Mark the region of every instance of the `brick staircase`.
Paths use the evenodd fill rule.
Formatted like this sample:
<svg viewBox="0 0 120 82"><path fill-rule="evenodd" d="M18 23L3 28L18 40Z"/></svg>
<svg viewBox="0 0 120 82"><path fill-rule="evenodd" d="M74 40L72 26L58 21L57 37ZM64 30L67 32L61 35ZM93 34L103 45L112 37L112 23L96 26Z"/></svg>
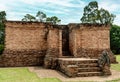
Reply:
<svg viewBox="0 0 120 82"><path fill-rule="evenodd" d="M58 61L59 66L59 70L65 74L70 77L81 77L96 76L101 76L102 75L102 71L98 65L97 61L98 63L98 60L97 59L93 59L79 58L59 58Z"/></svg>

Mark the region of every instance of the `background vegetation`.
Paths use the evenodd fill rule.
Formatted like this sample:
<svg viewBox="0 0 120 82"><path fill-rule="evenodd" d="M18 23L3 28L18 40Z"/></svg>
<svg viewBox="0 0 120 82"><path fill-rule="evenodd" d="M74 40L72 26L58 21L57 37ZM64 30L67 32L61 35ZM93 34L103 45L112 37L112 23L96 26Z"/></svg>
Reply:
<svg viewBox="0 0 120 82"><path fill-rule="evenodd" d="M26 14L22 20L23 21L31 21L44 22L49 22L53 24L58 24L62 21L56 16L48 17L47 16L44 12L40 11L39 10L36 14L36 16L34 16L30 14Z"/></svg>

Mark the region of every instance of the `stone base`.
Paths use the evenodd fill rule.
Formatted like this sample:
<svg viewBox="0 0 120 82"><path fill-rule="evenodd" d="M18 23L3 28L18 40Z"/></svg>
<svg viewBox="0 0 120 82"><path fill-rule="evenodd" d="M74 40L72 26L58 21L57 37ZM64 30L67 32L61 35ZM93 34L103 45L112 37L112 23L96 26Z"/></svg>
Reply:
<svg viewBox="0 0 120 82"><path fill-rule="evenodd" d="M56 69L57 67L58 62L57 58L45 58L44 63L44 67L50 69Z"/></svg>
<svg viewBox="0 0 120 82"><path fill-rule="evenodd" d="M56 69L57 63L57 58L59 54L59 49L55 48L49 48L47 51L47 53L44 60L44 67L47 68Z"/></svg>
<svg viewBox="0 0 120 82"><path fill-rule="evenodd" d="M0 67L4 66L3 65L2 57L0 55Z"/></svg>
<svg viewBox="0 0 120 82"><path fill-rule="evenodd" d="M106 64L103 68L103 74L106 76L111 75L110 67L107 65Z"/></svg>
<svg viewBox="0 0 120 82"><path fill-rule="evenodd" d="M8 66L12 67L13 65L13 67L18 66L30 66L43 65L44 61L44 57L46 53L46 50L5 50L3 54L2 55L3 66L7 67Z"/></svg>

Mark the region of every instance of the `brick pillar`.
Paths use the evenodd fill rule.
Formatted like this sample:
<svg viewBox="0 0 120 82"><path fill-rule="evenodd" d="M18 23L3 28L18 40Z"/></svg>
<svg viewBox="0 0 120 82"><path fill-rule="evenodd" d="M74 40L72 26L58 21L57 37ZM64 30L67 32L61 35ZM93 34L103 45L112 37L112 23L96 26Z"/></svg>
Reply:
<svg viewBox="0 0 120 82"><path fill-rule="evenodd" d="M47 51L44 61L44 67L47 68L52 68L52 69L56 68L57 63L57 59L59 55L59 29L55 28L51 28L50 27L48 36L47 41Z"/></svg>
<svg viewBox="0 0 120 82"><path fill-rule="evenodd" d="M74 57L77 57L77 53L76 52L77 48L76 41L77 37L76 39L76 31L74 34L75 39L74 37Z"/></svg>
<svg viewBox="0 0 120 82"><path fill-rule="evenodd" d="M59 57L62 57L62 30L59 30Z"/></svg>

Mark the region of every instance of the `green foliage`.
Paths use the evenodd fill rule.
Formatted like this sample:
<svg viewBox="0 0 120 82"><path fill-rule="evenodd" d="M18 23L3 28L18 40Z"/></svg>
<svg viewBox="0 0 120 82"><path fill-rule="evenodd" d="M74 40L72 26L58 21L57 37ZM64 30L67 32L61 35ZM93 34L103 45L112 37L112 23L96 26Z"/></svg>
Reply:
<svg viewBox="0 0 120 82"><path fill-rule="evenodd" d="M4 45L2 44L0 44L0 55L1 55L4 49Z"/></svg>
<svg viewBox="0 0 120 82"><path fill-rule="evenodd" d="M112 24L114 20L115 16L116 15L111 14L106 10L102 8L99 10L97 1L93 1L91 2L86 6L84 7L84 11L83 15L81 19L82 23L94 23L107 24Z"/></svg>
<svg viewBox="0 0 120 82"><path fill-rule="evenodd" d="M38 20L36 21L43 22L44 22L47 16L46 15L46 14L40 11L38 11L36 15L37 18L38 16Z"/></svg>
<svg viewBox="0 0 120 82"><path fill-rule="evenodd" d="M6 12L5 11L1 11L0 14L0 23L3 23L6 19Z"/></svg>
<svg viewBox="0 0 120 82"><path fill-rule="evenodd" d="M112 53L119 54L120 52L120 26L114 25L112 25L110 32L110 42L111 50L114 52Z"/></svg>
<svg viewBox="0 0 120 82"><path fill-rule="evenodd" d="M23 21L35 21L37 19L35 17L29 14L26 14L22 20Z"/></svg>
<svg viewBox="0 0 120 82"><path fill-rule="evenodd" d="M48 17L47 16L44 12L40 11L37 12L35 17L29 14L26 14L22 20L23 21L31 21L44 22L49 22L54 24L58 24L62 21L56 16Z"/></svg>
<svg viewBox="0 0 120 82"><path fill-rule="evenodd" d="M5 30L4 26L5 27L4 23L0 23L0 44L4 44L4 28Z"/></svg>
<svg viewBox="0 0 120 82"><path fill-rule="evenodd" d="M4 37L5 33L4 32L5 28L3 27L5 27L4 22L6 19L6 15L5 11L1 11L0 14L0 53L1 55L4 49Z"/></svg>
<svg viewBox="0 0 120 82"><path fill-rule="evenodd" d="M117 57L116 58L117 62L120 62L120 54L115 56Z"/></svg>
<svg viewBox="0 0 120 82"><path fill-rule="evenodd" d="M54 24L59 24L61 21L58 17L54 16L50 17L47 17L46 22L50 22Z"/></svg>

